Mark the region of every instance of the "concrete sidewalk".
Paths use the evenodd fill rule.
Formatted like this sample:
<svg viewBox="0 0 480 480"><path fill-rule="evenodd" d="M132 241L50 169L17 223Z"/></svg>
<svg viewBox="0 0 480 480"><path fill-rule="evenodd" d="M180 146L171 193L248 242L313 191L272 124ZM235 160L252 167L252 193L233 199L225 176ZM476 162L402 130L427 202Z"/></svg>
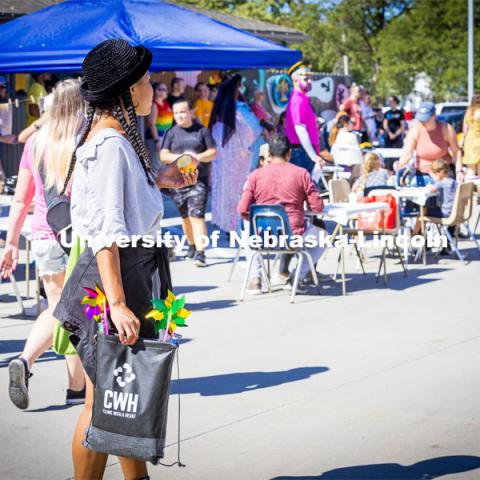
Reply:
<svg viewBox="0 0 480 480"><path fill-rule="evenodd" d="M478 320L480 256L471 242L461 242L471 261L467 266L452 258L410 267L409 277L404 278L395 260L388 259L389 279L387 288L374 280L379 259L373 255L368 263L366 277L356 271L354 257L347 257L349 295L342 298L339 284L322 283L322 295L298 295L296 304L290 305L285 290L246 299L245 303L237 303L244 270L239 265L230 284L226 282L230 264L226 258L216 258L217 251L208 251L208 267L200 270L182 259L172 264L175 292L186 294L188 308L193 310L185 336L189 341L180 347L182 408L181 457L187 468L150 467L151 479L259 480L300 479L386 480L439 478L450 479L480 479L480 324ZM0 479L65 479L71 477L70 442L80 407L64 407L66 373L63 360L48 351L35 366L31 386L31 405L27 412L18 411L8 400L7 361L20 352L33 320L20 317L8 283L0 285L0 402L1 453ZM177 396L171 396L166 456L166 463L176 461ZM116 457L110 457L105 479L122 479ZM324 273L334 272L336 255L330 251L321 268ZM174 380L173 391L179 386Z"/></svg>

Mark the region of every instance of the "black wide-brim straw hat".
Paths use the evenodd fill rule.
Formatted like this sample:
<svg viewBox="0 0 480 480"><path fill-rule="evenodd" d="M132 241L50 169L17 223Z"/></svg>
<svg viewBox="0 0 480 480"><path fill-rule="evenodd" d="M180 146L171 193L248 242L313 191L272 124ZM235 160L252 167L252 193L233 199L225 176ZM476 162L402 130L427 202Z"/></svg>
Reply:
<svg viewBox="0 0 480 480"><path fill-rule="evenodd" d="M84 80L81 85L81 93L85 100L92 102L108 101L120 95L139 80L148 70L152 61L152 53L142 45L134 47L124 40L118 39L111 39L103 42L92 49L85 58L82 65L82 72L84 76Z"/></svg>

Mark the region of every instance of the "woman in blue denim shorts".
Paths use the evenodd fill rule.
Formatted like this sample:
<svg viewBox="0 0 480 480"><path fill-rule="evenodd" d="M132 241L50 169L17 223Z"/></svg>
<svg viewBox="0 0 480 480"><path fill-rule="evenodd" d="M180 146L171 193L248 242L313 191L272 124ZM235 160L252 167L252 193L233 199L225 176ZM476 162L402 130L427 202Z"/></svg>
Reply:
<svg viewBox="0 0 480 480"><path fill-rule="evenodd" d="M5 249L0 262L0 273L7 279L17 266L19 255L19 244L20 232L32 201L35 196L35 204L31 227L32 239L32 254L44 286L48 302L48 308L37 318L19 358L12 361L9 365L9 395L13 403L20 409L28 409L29 401L28 380L31 375L30 371L35 361L47 350L51 347L55 322L52 312L60 297L64 282L67 257L57 241L46 220L47 208L43 192L44 186L38 168L42 164L46 188L62 188L76 142L76 138L83 122L85 105L80 93L80 83L75 80L65 80L57 85L54 91L52 104L41 129L29 138L25 146L20 164L15 196L10 210L9 223ZM68 374L67 404L83 403L85 396L85 384L82 366L78 356L69 354L66 358Z"/></svg>

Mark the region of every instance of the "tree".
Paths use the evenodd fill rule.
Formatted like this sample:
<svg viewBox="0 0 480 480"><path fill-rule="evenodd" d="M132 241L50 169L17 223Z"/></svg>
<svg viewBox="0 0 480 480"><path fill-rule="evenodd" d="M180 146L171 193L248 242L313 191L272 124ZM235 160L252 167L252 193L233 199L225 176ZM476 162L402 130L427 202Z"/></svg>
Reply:
<svg viewBox="0 0 480 480"><path fill-rule="evenodd" d="M417 0L414 8L405 15L394 20L378 37L378 50L381 66L378 84L379 92L385 95L393 93L406 94L412 91L416 75L422 71L432 79L431 88L437 100L466 96L467 90L467 0L453 0L446 2L435 0ZM480 59L477 54L480 50L480 2L477 1L475 15L475 51L477 55L475 62L475 72L480 66ZM480 87L480 77L475 78L477 88Z"/></svg>
<svg viewBox="0 0 480 480"><path fill-rule="evenodd" d="M342 0L326 13L325 26L327 30L324 54L332 66L345 54L349 57L350 73L356 82L364 84L370 89L374 90L380 67L376 40L382 31L394 20L403 16L413 5L413 0Z"/></svg>
<svg viewBox="0 0 480 480"><path fill-rule="evenodd" d="M318 1L314 2L307 0L202 0L181 0L181 3L206 9L219 11L253 19L290 27L306 34L310 37L306 42L298 45L294 44L290 47L301 49L304 55L312 64L315 70L330 70L330 65L323 52L323 44L325 40L325 30L321 22L327 9L331 4L331 0Z"/></svg>
<svg viewBox="0 0 480 480"><path fill-rule="evenodd" d="M425 72L432 80L432 88L437 99L451 98L466 95L467 61L467 0L232 0L180 0L184 3L290 27L309 35L310 39L306 42L292 47L301 49L317 71L334 71L344 55L349 57L350 73L355 82L362 84L374 93L385 97L391 94L405 95L411 92L417 75ZM475 72L480 70L480 0L475 1L475 53ZM480 90L480 76L476 76L476 85Z"/></svg>

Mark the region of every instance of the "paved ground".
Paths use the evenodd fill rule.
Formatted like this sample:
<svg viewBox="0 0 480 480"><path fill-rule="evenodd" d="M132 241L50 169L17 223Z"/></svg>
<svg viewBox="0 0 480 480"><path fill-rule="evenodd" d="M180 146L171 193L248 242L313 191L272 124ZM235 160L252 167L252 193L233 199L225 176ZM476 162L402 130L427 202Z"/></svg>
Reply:
<svg viewBox="0 0 480 480"><path fill-rule="evenodd" d="M151 467L151 479L259 480L302 479L398 480L440 478L447 480L480 478L480 324L478 320L480 259L471 242L461 242L471 261L466 267L455 259L431 260L429 266L411 266L408 278L403 278L393 258L387 262L391 273L387 288L376 284L373 275L379 259L371 256L366 277L356 272L354 258L347 258L350 294L343 299L338 284L327 283L322 286L322 296L300 296L293 306L284 290L237 302L243 271L239 266L231 283L226 282L230 262L220 256L233 251L209 251L209 268L198 269L184 260L173 263L175 291L186 294L188 306L194 311L185 334L189 341L181 347L182 436L181 457L187 468ZM48 351L35 367L31 385L31 407L24 413L11 406L7 394L7 360L18 354L31 327L32 318L18 317L9 284L0 285L0 383L1 479L65 479L71 477L70 438L81 407L64 407L65 361ZM166 462L176 459L176 397L171 395ZM111 456L105 479L122 479L116 459ZM326 274L335 270L335 253L331 251L321 267Z"/></svg>

